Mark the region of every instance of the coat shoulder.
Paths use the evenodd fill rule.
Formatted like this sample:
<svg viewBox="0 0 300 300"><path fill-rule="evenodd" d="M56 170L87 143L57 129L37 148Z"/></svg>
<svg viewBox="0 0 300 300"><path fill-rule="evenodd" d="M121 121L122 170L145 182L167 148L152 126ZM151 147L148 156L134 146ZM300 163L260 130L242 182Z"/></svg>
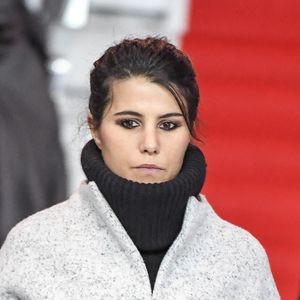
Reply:
<svg viewBox="0 0 300 300"><path fill-rule="evenodd" d="M204 232L208 238L208 240L212 240L220 248L230 252L233 251L237 251L242 255L249 254L261 256L267 255L263 246L253 234L246 230L221 218L213 209L207 201L205 197L202 194L201 197L207 207L207 214L204 222L202 228L200 228L200 233Z"/></svg>
<svg viewBox="0 0 300 300"><path fill-rule="evenodd" d="M32 244L34 245L37 241L56 239L71 227L76 225L77 220L82 217L84 210L82 210L84 203L78 193L74 193L70 198L65 201L31 215L17 224L9 233L2 247L12 244L19 244L26 243L27 245Z"/></svg>
<svg viewBox="0 0 300 300"><path fill-rule="evenodd" d="M202 197L203 201L198 202L197 206L203 206L205 212L202 223L197 228L197 233L191 244L190 250L193 255L193 266L195 266L195 274L205 274L204 278L209 278L221 287L220 292L220 298L224 298L225 293L227 295L231 294L231 299L236 299L236 291L240 290L242 294L249 297L245 299L280 299L272 274L267 254L261 243L250 232L223 219L217 215L206 199ZM201 209L199 209L198 217L201 215ZM225 292L222 287L228 287Z"/></svg>

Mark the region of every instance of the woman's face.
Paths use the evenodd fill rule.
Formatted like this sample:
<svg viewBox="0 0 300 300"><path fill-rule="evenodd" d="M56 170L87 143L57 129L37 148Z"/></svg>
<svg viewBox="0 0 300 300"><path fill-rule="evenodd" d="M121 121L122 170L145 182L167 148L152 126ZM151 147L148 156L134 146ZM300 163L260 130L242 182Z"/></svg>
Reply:
<svg viewBox="0 0 300 300"><path fill-rule="evenodd" d="M104 113L100 128L92 130L92 134L96 143L101 150L104 161L111 171L120 176L129 180L141 183L158 183L167 181L173 179L179 172L181 168L186 150L190 140L190 133L181 111L174 97L168 90L161 86L151 82L143 77L133 77L129 79L114 81L112 85L112 100Z"/></svg>

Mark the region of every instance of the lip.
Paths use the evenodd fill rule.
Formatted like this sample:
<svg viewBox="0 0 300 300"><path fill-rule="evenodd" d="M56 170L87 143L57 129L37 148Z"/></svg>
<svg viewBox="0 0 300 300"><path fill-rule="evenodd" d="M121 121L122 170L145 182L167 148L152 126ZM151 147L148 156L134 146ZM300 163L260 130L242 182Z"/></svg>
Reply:
<svg viewBox="0 0 300 300"><path fill-rule="evenodd" d="M163 169L154 164L143 164L138 166L135 168L142 169L148 169L152 170L150 169L157 170L163 170Z"/></svg>

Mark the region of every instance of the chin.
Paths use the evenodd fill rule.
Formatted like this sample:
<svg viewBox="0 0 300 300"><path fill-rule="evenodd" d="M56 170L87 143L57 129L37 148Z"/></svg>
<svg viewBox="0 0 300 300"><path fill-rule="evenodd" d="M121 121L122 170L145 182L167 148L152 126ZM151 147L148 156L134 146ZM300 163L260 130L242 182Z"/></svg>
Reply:
<svg viewBox="0 0 300 300"><path fill-rule="evenodd" d="M167 181L170 179L164 178L157 178L148 176L146 177L136 177L136 176L133 178L129 180L131 180L138 183L151 184L158 183L162 183Z"/></svg>

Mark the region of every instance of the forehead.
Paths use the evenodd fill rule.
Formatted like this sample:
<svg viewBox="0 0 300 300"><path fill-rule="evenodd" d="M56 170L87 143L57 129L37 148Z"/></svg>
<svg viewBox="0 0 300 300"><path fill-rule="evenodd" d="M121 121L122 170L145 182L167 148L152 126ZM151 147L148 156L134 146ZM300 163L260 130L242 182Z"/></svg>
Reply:
<svg viewBox="0 0 300 300"><path fill-rule="evenodd" d="M158 84L154 83L143 77L130 77L132 78L121 80L116 80L112 82L111 91L112 102L111 103L110 110L113 112L126 109L140 112L144 114L154 113L175 112L181 112L179 106L171 92L164 87Z"/></svg>

